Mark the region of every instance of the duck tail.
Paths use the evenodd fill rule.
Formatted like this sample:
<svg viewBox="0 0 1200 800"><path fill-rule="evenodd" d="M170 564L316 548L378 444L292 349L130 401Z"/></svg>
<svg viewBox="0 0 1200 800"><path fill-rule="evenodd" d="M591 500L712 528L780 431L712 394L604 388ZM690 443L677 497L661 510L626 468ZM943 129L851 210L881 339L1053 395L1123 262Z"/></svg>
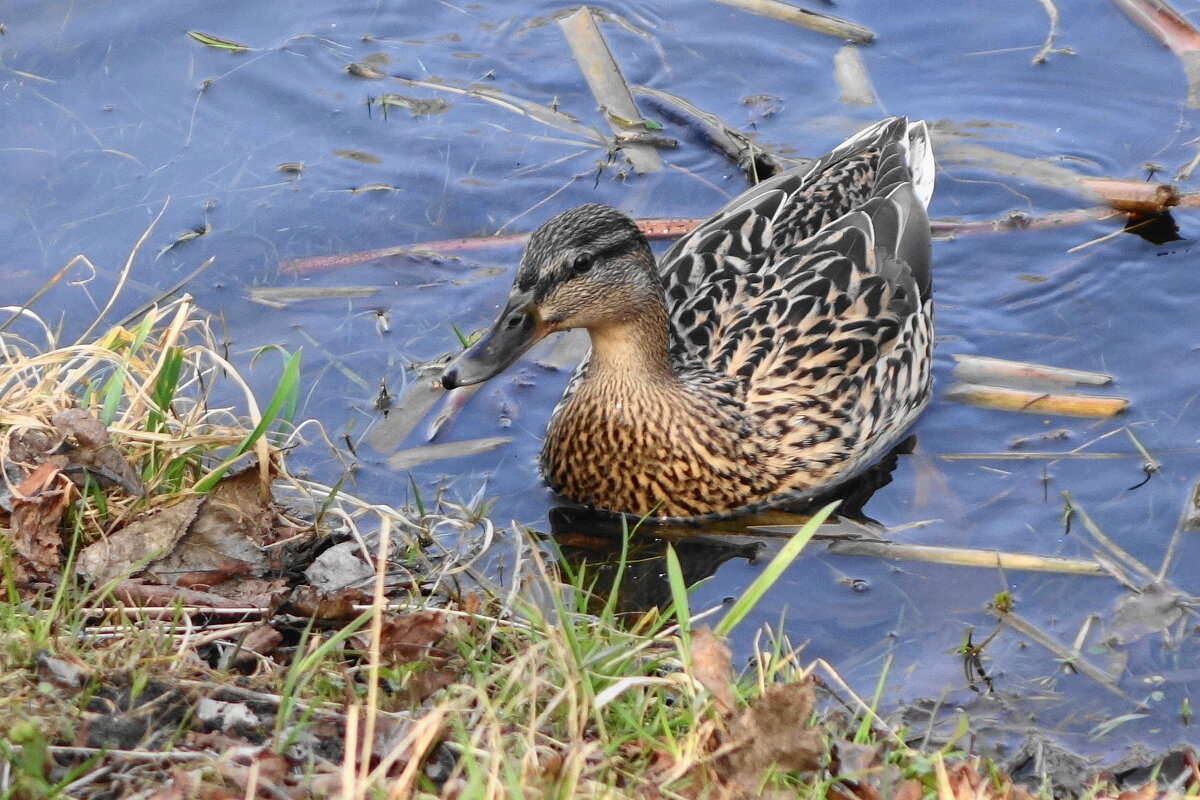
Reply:
<svg viewBox="0 0 1200 800"><path fill-rule="evenodd" d="M933 154L930 137L926 123L922 120L907 123L906 134L904 143L907 161L912 178L912 185L914 192L923 205L927 208L934 190L936 166Z"/></svg>

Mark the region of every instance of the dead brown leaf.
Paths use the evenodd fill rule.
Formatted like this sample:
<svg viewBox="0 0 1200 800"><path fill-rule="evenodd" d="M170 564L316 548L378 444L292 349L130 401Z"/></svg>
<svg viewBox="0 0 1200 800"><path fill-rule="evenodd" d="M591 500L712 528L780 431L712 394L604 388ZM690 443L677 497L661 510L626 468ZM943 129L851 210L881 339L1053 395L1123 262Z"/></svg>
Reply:
<svg viewBox="0 0 1200 800"><path fill-rule="evenodd" d="M911 778L901 781L897 787L893 796L893 800L921 800L925 794L924 785L916 779Z"/></svg>
<svg viewBox="0 0 1200 800"><path fill-rule="evenodd" d="M145 800L187 800L195 796L197 777L186 771L181 765L172 769L170 773L171 777L160 789L148 796Z"/></svg>
<svg viewBox="0 0 1200 800"><path fill-rule="evenodd" d="M285 757L264 747L260 748L252 754L244 754L247 749L242 742L241 753L236 759L223 758L216 766L219 773L244 791L251 785L251 770L256 770L255 782L260 786L278 787L284 784L290 767Z"/></svg>
<svg viewBox="0 0 1200 800"><path fill-rule="evenodd" d="M357 589L342 589L332 593L323 593L314 587L306 585L297 586L288 599L284 611L302 617L310 617L318 621L341 621L355 619L361 612L354 606L369 604L372 599L369 594Z"/></svg>
<svg viewBox="0 0 1200 800"><path fill-rule="evenodd" d="M455 664L445 659L430 659L406 676L400 689L394 696L404 705L411 705L421 703L438 691L459 680L462 674L462 663Z"/></svg>
<svg viewBox="0 0 1200 800"><path fill-rule="evenodd" d="M162 583L193 586L203 583L207 589L236 575L261 575L269 567L261 546L268 541L273 517L273 510L269 495L263 492L261 480L256 469L250 467L220 482L208 496L184 534L172 549L148 567L147 573Z"/></svg>
<svg viewBox="0 0 1200 800"><path fill-rule="evenodd" d="M26 430L19 433L15 432L9 432L7 444L7 457L10 462L31 467L45 460L49 451L54 448L55 444L46 433L40 430Z"/></svg>
<svg viewBox="0 0 1200 800"><path fill-rule="evenodd" d="M234 660L239 661L252 657L249 653L256 653L260 655L269 655L280 645L283 640L282 634L270 624L261 623L248 631L241 641L240 647L242 657Z"/></svg>
<svg viewBox="0 0 1200 800"><path fill-rule="evenodd" d="M103 485L117 485L132 495L142 495L146 491L140 476L128 461L111 443L108 431L104 424L89 412L82 409L67 409L53 414L51 421L63 436L63 444L58 448L68 459L67 471L70 475L78 471L86 472L95 478ZM68 437L73 437L77 445L69 446ZM82 485L82 477L75 480Z"/></svg>
<svg viewBox="0 0 1200 800"><path fill-rule="evenodd" d="M84 548L80 553L76 567L80 574L98 583L138 571L161 555L171 552L194 518L205 498L191 495L176 504L142 514L117 532Z"/></svg>
<svg viewBox="0 0 1200 800"><path fill-rule="evenodd" d="M732 713L736 706L733 684L734 677L731 661L731 652L726 644L706 626L694 629L690 633L690 639L692 660L691 667L693 677L711 693L720 710L725 714Z"/></svg>
<svg viewBox="0 0 1200 800"><path fill-rule="evenodd" d="M855 777L869 769L879 765L880 745L866 745L845 741L839 741L836 746L837 774L842 777Z"/></svg>
<svg viewBox="0 0 1200 800"><path fill-rule="evenodd" d="M72 695L80 689L86 682L91 672L79 659L69 660L53 656L47 651L43 650L36 653L34 658L39 678L52 684L57 687L60 693L66 692Z"/></svg>
<svg viewBox="0 0 1200 800"><path fill-rule="evenodd" d="M63 515L70 499L61 471L55 464L43 463L17 486L12 499L13 505L12 521L14 528L13 543L17 554L24 559L39 577L45 577L59 568L62 542L59 530Z"/></svg>
<svg viewBox="0 0 1200 800"><path fill-rule="evenodd" d="M1155 783L1151 780L1137 789L1123 791L1118 795L1117 800L1153 800L1158 794L1157 788Z"/></svg>
<svg viewBox="0 0 1200 800"><path fill-rule="evenodd" d="M409 662L429 657L431 648L445 636L447 631L446 616L435 611L420 611L404 614L388 614L384 616L381 641L381 654L398 662Z"/></svg>
<svg viewBox="0 0 1200 800"><path fill-rule="evenodd" d="M721 759L724 763L723 773L731 786L746 792L760 785L765 773L772 769L785 772L814 770L819 767L825 752L823 729L810 726L814 703L812 680L772 685L730 721L730 743L735 749Z"/></svg>

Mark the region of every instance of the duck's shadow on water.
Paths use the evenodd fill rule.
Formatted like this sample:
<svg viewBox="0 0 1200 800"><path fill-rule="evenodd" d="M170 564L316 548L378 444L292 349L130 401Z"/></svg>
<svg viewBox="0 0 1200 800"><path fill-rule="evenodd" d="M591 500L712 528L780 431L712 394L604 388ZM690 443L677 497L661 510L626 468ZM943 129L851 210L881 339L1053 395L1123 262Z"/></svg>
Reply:
<svg viewBox="0 0 1200 800"><path fill-rule="evenodd" d="M743 559L752 564L759 558L768 537L755 535L754 526L802 526L812 513L831 502L839 501L836 517L870 527L879 525L862 512L874 493L890 483L900 455L912 453L917 439L911 434L861 475L825 495L809 500L797 507L777 510L698 527L640 526L579 507L560 506L549 511L549 537L567 568L589 575L589 588L596 602L603 603L616 591L616 608L623 613L639 613L655 607L666 608L672 600L667 574L666 556L668 545L673 547L679 561L685 585L689 587L715 574L721 565L733 559Z"/></svg>

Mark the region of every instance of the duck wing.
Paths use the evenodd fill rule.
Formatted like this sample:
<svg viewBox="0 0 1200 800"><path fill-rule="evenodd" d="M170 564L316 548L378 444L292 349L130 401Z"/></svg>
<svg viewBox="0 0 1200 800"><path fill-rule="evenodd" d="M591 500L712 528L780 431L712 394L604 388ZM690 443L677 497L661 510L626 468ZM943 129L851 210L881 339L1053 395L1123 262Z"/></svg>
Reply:
<svg viewBox="0 0 1200 800"><path fill-rule="evenodd" d="M760 468L779 477L770 506L830 487L855 475L897 441L928 401L933 337L930 266L930 234L926 208L933 184L933 164L925 125L892 118L866 129L808 168L779 175L733 201L666 253L660 265L672 327L672 352L681 373L740 404Z"/></svg>
<svg viewBox="0 0 1200 800"><path fill-rule="evenodd" d="M785 384L797 389L798 378L818 379L829 371L854 371L889 349L905 316L919 314L930 293L929 226L924 210L932 190L933 161L924 124L893 117L865 129L810 166L780 174L741 195L669 249L659 263L673 331L673 356L681 363L740 378L748 388Z"/></svg>

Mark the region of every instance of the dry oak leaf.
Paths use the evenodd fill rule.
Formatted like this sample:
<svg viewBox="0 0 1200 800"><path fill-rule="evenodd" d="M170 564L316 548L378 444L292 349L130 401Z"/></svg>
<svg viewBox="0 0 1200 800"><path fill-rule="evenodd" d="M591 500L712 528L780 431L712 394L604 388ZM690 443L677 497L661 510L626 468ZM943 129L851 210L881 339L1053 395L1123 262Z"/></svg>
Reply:
<svg viewBox="0 0 1200 800"><path fill-rule="evenodd" d="M691 664L691 672L693 677L710 692L721 711L726 714L732 713L736 706L733 683L734 678L729 647L706 626L694 629L690 632Z"/></svg>
<svg viewBox="0 0 1200 800"><path fill-rule="evenodd" d="M128 493L141 496L145 491L145 487L138 473L127 460L111 443L108 431L104 424L89 412L81 409L68 409L53 414L51 421L64 437L64 444L68 436L74 437L78 447L59 447L60 451L68 457L67 471L81 470L90 474L102 483L119 485Z"/></svg>
<svg viewBox="0 0 1200 800"><path fill-rule="evenodd" d="M80 552L76 568L79 573L97 583L104 582L139 571L155 560L171 552L194 518L205 498L198 496L190 496L175 504L140 515L123 528L106 538L93 543Z"/></svg>
<svg viewBox="0 0 1200 800"><path fill-rule="evenodd" d="M782 772L811 771L819 767L826 751L824 731L817 727L811 727L814 702L812 681L808 679L794 683L770 685L739 714L731 719L729 745L735 749L722 759L726 768L722 771L729 783L747 789L758 786L769 769Z"/></svg>
<svg viewBox="0 0 1200 800"><path fill-rule="evenodd" d="M158 560L150 564L146 572L163 584L215 585L234 575L263 575L269 567L262 548L270 532L273 515L269 493L264 492L257 469L246 469L221 481L207 496L186 529L186 533Z"/></svg>
<svg viewBox="0 0 1200 800"><path fill-rule="evenodd" d="M67 487L69 483L59 468L51 463L44 463L39 466L17 486L13 496L12 522L14 527L13 543L16 551L40 576L56 570L60 563L61 538L59 528L70 497Z"/></svg>
<svg viewBox="0 0 1200 800"><path fill-rule="evenodd" d="M429 656L431 648L447 634L447 617L439 612L426 610L403 614L386 614L383 619L381 642L381 654L398 662L408 662L420 660Z"/></svg>

